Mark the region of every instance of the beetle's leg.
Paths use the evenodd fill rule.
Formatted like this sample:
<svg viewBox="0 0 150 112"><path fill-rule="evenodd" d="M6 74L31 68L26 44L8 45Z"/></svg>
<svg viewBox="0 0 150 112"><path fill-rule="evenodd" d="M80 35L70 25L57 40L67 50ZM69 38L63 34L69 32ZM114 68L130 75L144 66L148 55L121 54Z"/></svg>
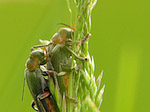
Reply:
<svg viewBox="0 0 150 112"><path fill-rule="evenodd" d="M43 71L42 75L44 76L48 76L49 75L48 71Z"/></svg>
<svg viewBox="0 0 150 112"><path fill-rule="evenodd" d="M71 70L71 66L67 64L60 63L59 68L60 66L60 71L65 71L70 72Z"/></svg>
<svg viewBox="0 0 150 112"><path fill-rule="evenodd" d="M46 47L52 44L53 43L50 43L46 45L37 45L32 47L31 50L32 51L36 48Z"/></svg>
<svg viewBox="0 0 150 112"><path fill-rule="evenodd" d="M82 67L81 66L77 66L71 67L70 65L61 63L60 64L61 71L64 71L69 72L78 70Z"/></svg>
<svg viewBox="0 0 150 112"><path fill-rule="evenodd" d="M51 94L49 91L46 91L42 93L37 96L38 99L41 100L47 97Z"/></svg>
<svg viewBox="0 0 150 112"><path fill-rule="evenodd" d="M55 75L60 76L64 76L67 72L66 72L63 71L58 73Z"/></svg>
<svg viewBox="0 0 150 112"><path fill-rule="evenodd" d="M31 105L34 110L37 111L39 110L35 107L35 103L36 102L32 101Z"/></svg>
<svg viewBox="0 0 150 112"><path fill-rule="evenodd" d="M51 62L51 56L50 58L48 52L47 55L47 63L48 61L47 66L47 70L51 70L54 71L54 70L53 66Z"/></svg>
<svg viewBox="0 0 150 112"><path fill-rule="evenodd" d="M74 103L77 104L79 102L75 99L71 98L67 96L65 96L68 101L69 99L69 101Z"/></svg>
<svg viewBox="0 0 150 112"><path fill-rule="evenodd" d="M88 61L88 58L84 58L79 56L73 51L68 47L66 45L66 49L70 52L78 59L82 61Z"/></svg>
<svg viewBox="0 0 150 112"><path fill-rule="evenodd" d="M83 39L79 41L74 41L68 42L66 43L70 45L74 44L85 43L86 41L91 35L89 32Z"/></svg>
<svg viewBox="0 0 150 112"><path fill-rule="evenodd" d="M45 71L41 74L44 76L48 76L49 79L51 77L52 78L54 83L58 83L57 82L56 74L57 75L59 76L57 72L52 70L49 70Z"/></svg>
<svg viewBox="0 0 150 112"><path fill-rule="evenodd" d="M52 49L51 54L55 53L58 49L65 46L64 44L58 44Z"/></svg>
<svg viewBox="0 0 150 112"><path fill-rule="evenodd" d="M81 41L81 43L85 43L85 42L91 35L89 32Z"/></svg>
<svg viewBox="0 0 150 112"><path fill-rule="evenodd" d="M82 67L80 66L75 66L71 68L72 71L76 71L80 69Z"/></svg>
<svg viewBox="0 0 150 112"><path fill-rule="evenodd" d="M43 111L41 112L51 112L52 107L53 107L49 98L50 95L51 97L51 95L50 91L46 91L42 93L40 93L37 97L37 98L41 104L43 108L42 107ZM42 100L44 100L43 104L42 101Z"/></svg>

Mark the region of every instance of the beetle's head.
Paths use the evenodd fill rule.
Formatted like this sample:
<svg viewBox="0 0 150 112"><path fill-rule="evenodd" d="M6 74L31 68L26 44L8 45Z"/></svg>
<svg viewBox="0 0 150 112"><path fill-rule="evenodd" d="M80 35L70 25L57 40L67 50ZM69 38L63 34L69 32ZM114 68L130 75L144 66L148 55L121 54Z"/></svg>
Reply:
<svg viewBox="0 0 150 112"><path fill-rule="evenodd" d="M38 49L39 50L35 50L31 52L30 57L31 58L35 61L38 61L38 64L41 65L46 64L44 63L45 61L45 55L43 51Z"/></svg>
<svg viewBox="0 0 150 112"><path fill-rule="evenodd" d="M55 33L52 38L51 40L53 44L65 44L67 40L72 39L73 34L73 30L69 28L62 28L58 31L60 32Z"/></svg>
<svg viewBox="0 0 150 112"><path fill-rule="evenodd" d="M68 39L72 39L72 38L74 31L72 29L68 28L61 28L59 31L60 35L67 37L65 38Z"/></svg>
<svg viewBox="0 0 150 112"><path fill-rule="evenodd" d="M32 69L38 68L41 66L39 65L44 65L46 62L45 56L43 51L41 50L35 50L31 52L30 57L27 62L27 68Z"/></svg>

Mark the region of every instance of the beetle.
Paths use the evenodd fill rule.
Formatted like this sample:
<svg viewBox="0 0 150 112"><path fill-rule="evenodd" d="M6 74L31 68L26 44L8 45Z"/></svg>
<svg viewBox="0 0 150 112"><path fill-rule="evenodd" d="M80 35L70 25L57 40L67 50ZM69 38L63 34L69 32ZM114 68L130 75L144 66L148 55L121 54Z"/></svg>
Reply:
<svg viewBox="0 0 150 112"><path fill-rule="evenodd" d="M31 94L34 100L34 102L32 102L32 106L34 110L41 112L59 112L59 110L57 106L56 102L53 97L53 96L50 91L47 78L46 80L43 75L46 74L47 76L46 72L42 71L42 69L40 67L45 64L46 64L46 60L44 52L40 49L37 49L32 51L29 58L26 63L25 75L25 79L26 81ZM36 104L37 108L36 110L35 106Z"/></svg>
<svg viewBox="0 0 150 112"><path fill-rule="evenodd" d="M52 36L52 37L49 44L45 45L39 45L32 47L32 49L31 50L35 48L42 47L46 47L47 51L48 54L51 59L52 66L53 66L55 71L58 73L57 77L58 81L58 85L60 86L60 90L61 94L65 93L67 96L68 92L69 80L69 75L72 69L71 66L72 58L72 54L78 59L82 61L88 61L88 58L84 58L79 56L73 51L71 50L70 46L75 43L83 43L89 38L90 34L88 34L85 38L80 41L72 41L72 38L74 34L74 28L72 28L69 26L69 28L60 28L60 30ZM64 72L62 73L65 73L63 75L59 76L59 72L60 73ZM68 27L68 25L66 25L62 23L59 24L62 24Z"/></svg>

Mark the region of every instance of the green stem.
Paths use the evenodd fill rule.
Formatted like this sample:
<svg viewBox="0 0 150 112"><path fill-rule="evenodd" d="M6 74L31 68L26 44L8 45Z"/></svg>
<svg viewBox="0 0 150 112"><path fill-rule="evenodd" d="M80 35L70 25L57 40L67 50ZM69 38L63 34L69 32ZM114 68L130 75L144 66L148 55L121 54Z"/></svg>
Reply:
<svg viewBox="0 0 150 112"><path fill-rule="evenodd" d="M102 96L104 91L104 86L101 91L100 87L100 83L97 83L95 79L94 70L94 60L92 56L92 60L89 54L88 43L89 40L87 39L85 43L81 43L80 46L73 44L71 50L72 51L78 55L72 55L72 66L78 66L82 67L80 69L76 71L71 73L69 83L68 97L73 98L78 101L78 104L76 105L72 103L69 100L67 108L67 112L74 112L72 111L80 112L91 111L96 112L100 112L99 107L101 106L99 106L102 100ZM75 17L76 22L74 35L72 40L74 41L78 41L84 39L84 37L88 34L90 34L91 28L91 14L92 10L95 5L97 0L74 0L74 1L76 8L76 19ZM89 60L90 61L83 61L79 60L76 58L74 58L78 56L83 57L83 60L86 56ZM69 4L69 0L67 0L69 12L71 12L71 18L72 16L72 12Z"/></svg>

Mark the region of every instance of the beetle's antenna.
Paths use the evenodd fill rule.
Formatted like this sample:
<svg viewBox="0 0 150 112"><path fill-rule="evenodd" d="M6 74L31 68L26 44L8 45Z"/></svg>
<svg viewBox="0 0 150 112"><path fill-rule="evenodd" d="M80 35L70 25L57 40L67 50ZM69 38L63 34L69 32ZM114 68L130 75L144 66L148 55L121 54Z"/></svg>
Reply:
<svg viewBox="0 0 150 112"><path fill-rule="evenodd" d="M74 32L74 28L73 28L69 25L62 23L57 23L55 27L57 27L57 25L63 25L73 30Z"/></svg>
<svg viewBox="0 0 150 112"><path fill-rule="evenodd" d="M22 97L22 102L23 100L24 94L25 82L25 76L24 78L23 86Z"/></svg>

